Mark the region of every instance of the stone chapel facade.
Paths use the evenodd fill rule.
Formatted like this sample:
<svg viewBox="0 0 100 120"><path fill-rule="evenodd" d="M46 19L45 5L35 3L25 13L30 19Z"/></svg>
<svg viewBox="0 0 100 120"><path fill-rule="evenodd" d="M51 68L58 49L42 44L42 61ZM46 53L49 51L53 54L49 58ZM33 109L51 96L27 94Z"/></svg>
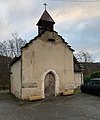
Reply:
<svg viewBox="0 0 100 120"><path fill-rule="evenodd" d="M79 67L79 71L75 72L74 63L73 52L74 51L62 37L55 31L54 30L54 26L55 22L54 21L46 10L45 10L37 24L38 28L38 35L28 43L22 48L22 55L17 58L14 59L11 66L11 91L14 95L20 99L25 100L29 100L30 95L31 96L39 96L42 98L44 98L52 96L56 96L61 93L67 89L68 89L68 85L73 87L70 89L75 89L75 87L80 85L82 81L81 77L81 70ZM75 73L76 73L76 77L75 74Z"/></svg>

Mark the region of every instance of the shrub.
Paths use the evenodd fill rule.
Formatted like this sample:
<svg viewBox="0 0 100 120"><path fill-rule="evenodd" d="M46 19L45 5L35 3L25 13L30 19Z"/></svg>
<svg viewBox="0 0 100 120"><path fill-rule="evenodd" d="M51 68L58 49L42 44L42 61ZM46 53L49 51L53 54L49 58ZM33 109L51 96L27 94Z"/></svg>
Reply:
<svg viewBox="0 0 100 120"><path fill-rule="evenodd" d="M100 78L100 71L96 71L94 72L89 75L85 75L84 78L84 83L87 83L90 79L95 78Z"/></svg>
<svg viewBox="0 0 100 120"><path fill-rule="evenodd" d="M89 75L85 75L84 78L84 83L86 83L90 80L91 76Z"/></svg>

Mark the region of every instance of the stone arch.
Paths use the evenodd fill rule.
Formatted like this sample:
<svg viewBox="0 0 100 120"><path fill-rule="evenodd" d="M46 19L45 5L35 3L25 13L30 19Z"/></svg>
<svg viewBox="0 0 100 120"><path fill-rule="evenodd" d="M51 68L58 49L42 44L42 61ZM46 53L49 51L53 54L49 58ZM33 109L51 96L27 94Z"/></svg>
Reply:
<svg viewBox="0 0 100 120"><path fill-rule="evenodd" d="M48 73L52 73L54 75L55 79L55 97L59 92L59 79L58 75L54 70L50 69L51 70L47 70L46 73L45 71L41 77L42 83L41 92L42 98L45 98L44 89L44 82L45 78Z"/></svg>

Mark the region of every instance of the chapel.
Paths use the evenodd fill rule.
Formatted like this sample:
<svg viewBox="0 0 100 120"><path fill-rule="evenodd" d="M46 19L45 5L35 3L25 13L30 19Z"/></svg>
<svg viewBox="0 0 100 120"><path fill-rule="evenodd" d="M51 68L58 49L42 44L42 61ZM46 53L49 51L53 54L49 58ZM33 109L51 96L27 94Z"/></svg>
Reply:
<svg viewBox="0 0 100 120"><path fill-rule="evenodd" d="M67 91L68 90L73 90L77 87L82 83L82 72L81 67L78 63L73 54L74 51L68 43L64 40L62 36L58 34L59 33L54 30L54 26L55 22L46 9L45 9L37 24L38 28L38 35L35 37L28 43L23 47L22 48L21 56L14 58L11 64L11 92L18 98L24 100L28 100L38 98L45 98L59 95Z"/></svg>

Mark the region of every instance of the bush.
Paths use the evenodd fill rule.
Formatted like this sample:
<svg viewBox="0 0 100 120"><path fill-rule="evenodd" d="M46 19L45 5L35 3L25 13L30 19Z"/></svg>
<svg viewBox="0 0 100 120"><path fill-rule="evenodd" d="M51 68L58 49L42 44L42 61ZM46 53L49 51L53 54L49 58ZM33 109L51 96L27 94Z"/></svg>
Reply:
<svg viewBox="0 0 100 120"><path fill-rule="evenodd" d="M87 83L91 78L91 76L89 75L85 75L84 78L84 83Z"/></svg>
<svg viewBox="0 0 100 120"><path fill-rule="evenodd" d="M100 71L96 71L96 72L91 73L91 78L100 78Z"/></svg>

